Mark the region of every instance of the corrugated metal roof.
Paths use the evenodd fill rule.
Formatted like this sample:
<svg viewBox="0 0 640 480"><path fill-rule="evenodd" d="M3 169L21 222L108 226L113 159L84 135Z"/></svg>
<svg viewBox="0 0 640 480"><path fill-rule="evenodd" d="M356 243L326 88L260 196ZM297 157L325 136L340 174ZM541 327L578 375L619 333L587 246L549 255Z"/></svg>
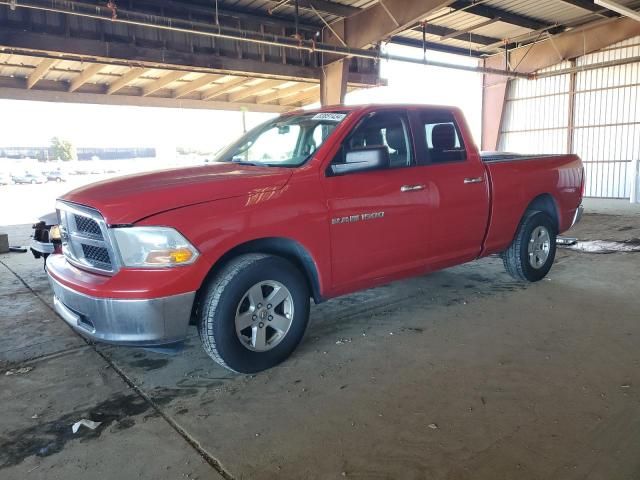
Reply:
<svg viewBox="0 0 640 480"><path fill-rule="evenodd" d="M524 35L534 33L537 24L548 28L556 26L571 26L601 19L604 15L573 5L569 1L555 0L475 0L469 10L454 10L449 7L439 9L428 16L425 20L431 25L465 33L454 38L441 39L439 35L428 34L427 40L445 46L483 48L486 53L495 53L503 40L511 41L515 39L522 40ZM318 6L317 12L310 8L303 1L300 7L300 22L320 29L324 28L324 22L333 23L342 17L335 14L346 7L361 9L375 5L380 0L325 0L324 7ZM287 19L293 25L294 1L272 0L218 0L218 5L221 10L235 10L242 12L250 12L260 16L269 16L272 10L274 17ZM523 17L526 25L534 28L526 28L521 24L510 23L508 18L477 28L473 26L485 24L491 15L471 13L479 7L492 9ZM497 46L487 48L486 44L491 42L477 43L470 37L469 32L496 40ZM422 33L408 30L397 35L414 40L422 40ZM213 1L195 0L188 3L209 8L213 7ZM640 5L640 0L617 0L623 4L635 8ZM243 18L240 12L238 19Z"/></svg>

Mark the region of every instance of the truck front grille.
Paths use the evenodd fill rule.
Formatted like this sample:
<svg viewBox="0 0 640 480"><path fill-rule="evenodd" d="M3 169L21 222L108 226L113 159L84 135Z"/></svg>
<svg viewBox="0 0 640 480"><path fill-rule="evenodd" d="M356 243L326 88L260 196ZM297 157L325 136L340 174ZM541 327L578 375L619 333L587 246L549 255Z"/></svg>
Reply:
<svg viewBox="0 0 640 480"><path fill-rule="evenodd" d="M98 247L85 244L81 245L83 253L85 259L94 263L95 265L99 265L108 269L111 267L111 263L108 251L105 247Z"/></svg>
<svg viewBox="0 0 640 480"><path fill-rule="evenodd" d="M102 234L99 226L97 222L90 218L75 214L74 218L78 232L97 238L102 239Z"/></svg>
<svg viewBox="0 0 640 480"><path fill-rule="evenodd" d="M98 211L86 207L59 201L57 205L62 241L63 252L69 261L76 266L98 273L113 274L117 271L116 258L105 221Z"/></svg>

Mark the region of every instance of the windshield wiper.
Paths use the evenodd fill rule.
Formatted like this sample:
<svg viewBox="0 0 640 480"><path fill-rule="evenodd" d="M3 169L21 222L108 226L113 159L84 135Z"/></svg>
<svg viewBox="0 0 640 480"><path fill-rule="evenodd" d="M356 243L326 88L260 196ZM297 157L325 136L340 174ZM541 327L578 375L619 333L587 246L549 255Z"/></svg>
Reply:
<svg viewBox="0 0 640 480"><path fill-rule="evenodd" d="M261 163L255 162L247 161L239 159L232 159L231 162L232 163L240 165L257 166L264 166L266 165Z"/></svg>

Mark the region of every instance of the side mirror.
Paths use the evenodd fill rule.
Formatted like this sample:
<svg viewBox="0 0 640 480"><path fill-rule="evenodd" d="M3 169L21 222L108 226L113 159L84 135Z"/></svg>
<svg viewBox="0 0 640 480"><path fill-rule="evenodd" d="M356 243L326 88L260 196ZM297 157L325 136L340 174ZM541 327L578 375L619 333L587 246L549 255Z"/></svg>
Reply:
<svg viewBox="0 0 640 480"><path fill-rule="evenodd" d="M345 162L331 165L331 171L333 175L343 175L349 173L360 172L388 168L390 164L390 159L387 147L383 146L379 146L347 151L344 156Z"/></svg>

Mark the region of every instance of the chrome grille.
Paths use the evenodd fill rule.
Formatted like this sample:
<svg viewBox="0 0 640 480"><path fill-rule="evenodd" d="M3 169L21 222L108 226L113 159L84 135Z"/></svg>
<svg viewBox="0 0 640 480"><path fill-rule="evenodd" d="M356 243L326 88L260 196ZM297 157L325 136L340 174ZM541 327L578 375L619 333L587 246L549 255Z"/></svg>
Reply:
<svg viewBox="0 0 640 480"><path fill-rule="evenodd" d="M97 222L90 218L75 214L74 217L75 222L78 232L97 238L102 239L102 234L99 226Z"/></svg>
<svg viewBox="0 0 640 480"><path fill-rule="evenodd" d="M109 268L111 267L111 263L108 251L105 247L98 247L90 245L85 244L81 244L82 251L83 251L84 258L96 264Z"/></svg>
<svg viewBox="0 0 640 480"><path fill-rule="evenodd" d="M97 210L82 206L59 201L57 206L61 232L63 251L69 262L81 268L99 273L113 274L117 271L118 267L109 231L103 218Z"/></svg>

